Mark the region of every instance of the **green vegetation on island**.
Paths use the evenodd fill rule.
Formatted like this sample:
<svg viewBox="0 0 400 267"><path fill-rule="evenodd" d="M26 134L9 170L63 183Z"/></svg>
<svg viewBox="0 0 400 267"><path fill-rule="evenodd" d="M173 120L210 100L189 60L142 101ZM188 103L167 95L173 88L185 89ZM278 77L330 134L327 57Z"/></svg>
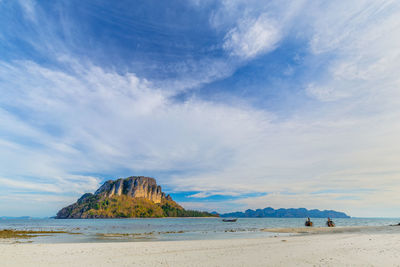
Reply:
<svg viewBox="0 0 400 267"><path fill-rule="evenodd" d="M104 183L94 194L88 193L84 194L77 202L62 209L58 213L56 218L60 219L81 218L89 219L90 218L151 218L174 217L217 217L217 215L202 211L186 210L161 191L161 187L156 184L155 179L147 177L129 177L125 179L119 179L115 181L110 180Z"/></svg>
<svg viewBox="0 0 400 267"><path fill-rule="evenodd" d="M65 208L58 213L57 218L150 218L173 217L210 217L215 215L205 212L186 210L173 201L164 199L161 203L154 203L153 201L143 198L134 198L123 195L119 196L103 197L96 195L90 195L76 203Z"/></svg>

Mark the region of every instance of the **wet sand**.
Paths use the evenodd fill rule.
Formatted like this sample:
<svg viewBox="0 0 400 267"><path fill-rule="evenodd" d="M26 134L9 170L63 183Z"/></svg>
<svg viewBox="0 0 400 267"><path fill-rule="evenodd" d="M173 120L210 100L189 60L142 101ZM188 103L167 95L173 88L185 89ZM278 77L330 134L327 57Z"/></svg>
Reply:
<svg viewBox="0 0 400 267"><path fill-rule="evenodd" d="M347 266L400 266L400 227L349 227L343 228L337 228L295 228L280 229L280 233L302 233L298 235L251 239L209 240L150 242L89 243L41 244L0 244L0 266L7 266L148 266ZM304 230L312 234L304 234Z"/></svg>
<svg viewBox="0 0 400 267"><path fill-rule="evenodd" d="M375 233L384 232L388 233L400 230L400 226L347 226L345 227L312 227L290 228L265 228L260 231L266 232L277 233L300 234L329 234L346 233L365 232L370 233L377 232Z"/></svg>

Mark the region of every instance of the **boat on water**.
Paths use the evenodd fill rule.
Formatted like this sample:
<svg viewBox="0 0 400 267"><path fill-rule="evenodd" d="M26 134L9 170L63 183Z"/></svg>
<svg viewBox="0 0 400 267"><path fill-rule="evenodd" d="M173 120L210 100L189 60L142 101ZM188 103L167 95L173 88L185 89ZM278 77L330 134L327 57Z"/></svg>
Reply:
<svg viewBox="0 0 400 267"><path fill-rule="evenodd" d="M326 224L328 227L335 227L335 223L329 218L328 217Z"/></svg>
<svg viewBox="0 0 400 267"><path fill-rule="evenodd" d="M236 222L237 220L237 218L233 219L225 219L221 220L224 222Z"/></svg>
<svg viewBox="0 0 400 267"><path fill-rule="evenodd" d="M309 219L311 218L307 218L306 223L305 221L305 226L308 227L312 227L313 226L313 222Z"/></svg>

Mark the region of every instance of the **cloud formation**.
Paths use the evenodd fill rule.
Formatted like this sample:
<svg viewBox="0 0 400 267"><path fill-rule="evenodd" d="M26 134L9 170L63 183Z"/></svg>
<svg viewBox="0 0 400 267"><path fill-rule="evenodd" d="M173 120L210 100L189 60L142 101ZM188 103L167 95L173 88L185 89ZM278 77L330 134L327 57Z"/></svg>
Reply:
<svg viewBox="0 0 400 267"><path fill-rule="evenodd" d="M256 19L250 18L243 19L239 21L237 26L230 30L225 37L225 41L222 47L232 55L244 59L251 59L262 53L266 53L272 51L276 46L281 37L281 34L276 22L271 21L264 13Z"/></svg>
<svg viewBox="0 0 400 267"><path fill-rule="evenodd" d="M196 2L193 8L209 22L209 37L202 47L206 52L186 55L181 62L159 60L155 70L168 69L166 76L156 76L153 71L140 76L139 70L116 61L99 64L98 58L84 57L73 49L73 40L64 41L60 36L82 38L80 34L69 31L72 18L65 16L63 22L65 32L61 33L43 23L32 25L38 35L14 33L41 55L47 50L46 57L32 58L20 47L3 49L11 53L0 58L0 182L4 185L0 190L0 197L12 199L16 206L27 204L28 208L20 209L21 215L38 203L42 203L42 213L54 212L84 192L94 190L104 178L143 174L156 176L158 182L173 192L197 191L182 204L187 207L226 211L249 208L278 207L300 207L343 210L355 216L393 216L398 208L399 174L400 97L398 71L400 65L398 44L400 36L399 4L394 1L368 1L361 3L319 2L314 4L273 1L263 5L256 1L226 1L213 5L212 1L205 3ZM244 87L238 92L227 86L218 101L201 92L224 86L222 79L242 80L261 79L257 86L292 101L277 101L275 109L267 105L253 105L252 99L243 98L243 93L252 89ZM44 19L35 12L46 13L36 2L23 7L27 21ZM256 194L223 202L203 201L213 195L238 196ZM258 69L268 64L272 57L277 63L270 68L279 74L257 73ZM173 42L178 37L180 48L185 40L189 43L186 47L196 46L174 32L170 37L166 34L165 41ZM268 84L269 79L289 81L291 90L284 91L279 82ZM157 49L169 51L173 48L153 47L154 54L162 54ZM5 213L10 206L0 204L0 212ZM55 205L43 205L45 199L51 199ZM150 65L149 61L143 59L139 66ZM137 29L124 35L139 35ZM7 37L12 33L3 31L0 36ZM145 58L149 54L142 54L133 60ZM33 199L28 206L26 198ZM292 62L300 62L297 68ZM153 25L149 29L159 29Z"/></svg>
<svg viewBox="0 0 400 267"><path fill-rule="evenodd" d="M27 61L0 64L0 73L6 77L21 77L0 82L4 92L1 102L2 132L6 137L1 144L2 148L2 174L9 182L12 177L20 177L21 181L4 183L7 188L16 188L27 180L32 180L18 189L34 189L44 192L63 192L91 190L98 186L99 178L90 183L91 176L77 176L76 173L112 173L120 169L126 169L133 173L167 171L188 172L217 169L232 160L238 143L243 142L257 132L257 128L270 120L268 114L248 108L205 102L194 98L182 103L176 103L169 97L170 91L160 91L145 80L141 80L131 73L121 74L106 72L100 68L89 65L83 66L75 62L67 62L69 71L52 70ZM13 114L7 110L24 110L23 118ZM46 185L53 182L59 187L58 191L51 186ZM77 184L78 179L87 185ZM37 187L33 186L35 182L39 183ZM41 186L40 179L45 183Z"/></svg>

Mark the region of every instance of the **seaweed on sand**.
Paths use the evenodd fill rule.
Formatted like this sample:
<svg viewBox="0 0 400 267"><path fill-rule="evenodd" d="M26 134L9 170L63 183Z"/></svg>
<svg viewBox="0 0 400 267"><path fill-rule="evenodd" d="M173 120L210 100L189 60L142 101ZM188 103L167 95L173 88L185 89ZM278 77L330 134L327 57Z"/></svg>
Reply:
<svg viewBox="0 0 400 267"><path fill-rule="evenodd" d="M40 236L55 234L81 234L79 233L74 233L65 231L43 230L37 230L39 231L31 230L24 230L6 229L2 229L4 230L0 230L0 239L7 239L11 238L18 239L29 238L33 237Z"/></svg>

